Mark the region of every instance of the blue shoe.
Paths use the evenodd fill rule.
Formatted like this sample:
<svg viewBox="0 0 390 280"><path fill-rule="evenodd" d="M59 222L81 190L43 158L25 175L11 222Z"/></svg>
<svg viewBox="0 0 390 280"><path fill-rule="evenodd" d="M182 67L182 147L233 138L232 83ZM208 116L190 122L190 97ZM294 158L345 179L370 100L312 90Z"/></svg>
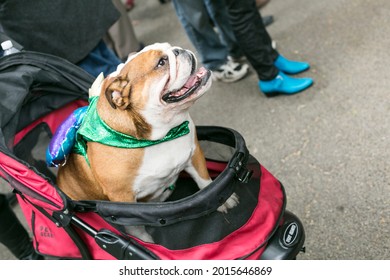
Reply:
<svg viewBox="0 0 390 280"><path fill-rule="evenodd" d="M313 84L313 80L310 78L294 78L287 75L280 71L276 78L272 80L268 81L259 81L258 84L260 89L267 97L271 97L282 94L283 95L291 95L299 92L304 90L309 87Z"/></svg>
<svg viewBox="0 0 390 280"><path fill-rule="evenodd" d="M310 66L307 62L303 62L293 61L287 59L280 55L279 55L277 59L275 60L274 64L279 70L284 72L288 74L297 74L307 70L311 67Z"/></svg>

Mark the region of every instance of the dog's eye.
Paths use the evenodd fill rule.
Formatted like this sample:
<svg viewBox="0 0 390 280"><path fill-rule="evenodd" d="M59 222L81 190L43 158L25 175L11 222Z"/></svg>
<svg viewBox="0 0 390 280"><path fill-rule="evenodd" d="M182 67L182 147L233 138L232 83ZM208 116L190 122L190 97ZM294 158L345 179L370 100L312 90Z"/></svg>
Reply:
<svg viewBox="0 0 390 280"><path fill-rule="evenodd" d="M168 57L165 56L163 57L159 60L157 65L156 67L158 68L163 66L167 63Z"/></svg>

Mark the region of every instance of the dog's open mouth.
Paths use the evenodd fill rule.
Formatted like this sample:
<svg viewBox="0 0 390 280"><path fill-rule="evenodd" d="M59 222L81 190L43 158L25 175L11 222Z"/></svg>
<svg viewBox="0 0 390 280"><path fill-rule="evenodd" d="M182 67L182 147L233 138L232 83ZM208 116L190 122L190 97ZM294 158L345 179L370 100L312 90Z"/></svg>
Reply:
<svg viewBox="0 0 390 280"><path fill-rule="evenodd" d="M206 84L211 75L211 71L210 71L203 67L202 67L198 70L199 71L190 77L182 88L176 91L169 92L164 95L163 94L162 100L168 103L172 103L177 102L183 100L191 95L197 91L197 89Z"/></svg>

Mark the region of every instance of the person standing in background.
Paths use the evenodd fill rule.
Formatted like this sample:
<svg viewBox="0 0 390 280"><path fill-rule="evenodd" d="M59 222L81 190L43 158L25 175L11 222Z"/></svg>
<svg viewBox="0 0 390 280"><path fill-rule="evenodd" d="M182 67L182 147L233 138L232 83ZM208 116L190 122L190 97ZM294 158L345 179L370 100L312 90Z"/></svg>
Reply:
<svg viewBox="0 0 390 280"><path fill-rule="evenodd" d="M238 1L232 0L225 0L227 7L229 18L237 41L249 62L253 67L256 72L259 79L258 85L260 90L268 97L270 97L281 94L288 95L294 94L303 91L313 84L312 78L297 78L289 76L303 72L309 69L310 65L306 62L293 61L286 58L279 54L272 46L272 40L263 23L261 15L257 9L255 0L242 0Z"/></svg>
<svg viewBox="0 0 390 280"><path fill-rule="evenodd" d="M138 52L144 47L143 43L139 41L134 30L133 25L128 12L125 6L121 0L112 0L116 8L120 13L120 18L109 28L104 40L109 48L111 48L115 53L122 61L126 61L129 54L133 52Z"/></svg>
<svg viewBox="0 0 390 280"><path fill-rule="evenodd" d="M65 59L79 66L96 78L102 72L106 75L116 70L117 65L122 61L116 56L112 50L108 48L103 39L110 27L119 19L120 15L111 0L78 1L56 0L37 0L33 1L25 0L0 0L0 22L5 34L23 46L24 50L41 52L57 56Z"/></svg>
<svg viewBox="0 0 390 280"><path fill-rule="evenodd" d="M195 48L199 56L204 67L212 71L213 79L224 82L235 82L245 77L249 70L249 65L235 62L231 59L228 59L229 54L233 58L242 56L242 53L235 40L226 12L226 8L223 1L204 0L200 1L186 0L173 0L173 5L179 20L183 27L189 39ZM214 26L221 32L217 33Z"/></svg>

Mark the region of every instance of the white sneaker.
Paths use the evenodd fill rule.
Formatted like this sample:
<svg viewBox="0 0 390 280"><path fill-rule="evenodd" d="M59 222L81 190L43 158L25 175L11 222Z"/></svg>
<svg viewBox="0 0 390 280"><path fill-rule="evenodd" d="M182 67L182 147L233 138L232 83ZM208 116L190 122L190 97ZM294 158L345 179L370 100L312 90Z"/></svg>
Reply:
<svg viewBox="0 0 390 280"><path fill-rule="evenodd" d="M213 70L212 73L213 80L217 80L228 83L237 81L241 79L247 74L249 70L249 66L246 64L242 64L234 62L230 60L227 61L227 62L218 69L217 70Z"/></svg>

